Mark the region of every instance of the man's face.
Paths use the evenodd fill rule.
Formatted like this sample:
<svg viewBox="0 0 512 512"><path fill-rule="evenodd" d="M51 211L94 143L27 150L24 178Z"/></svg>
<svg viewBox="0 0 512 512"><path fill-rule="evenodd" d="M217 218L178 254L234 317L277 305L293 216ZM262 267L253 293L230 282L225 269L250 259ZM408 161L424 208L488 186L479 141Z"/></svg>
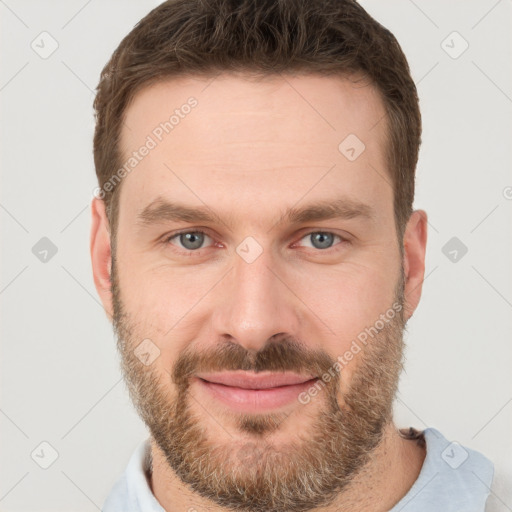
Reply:
<svg viewBox="0 0 512 512"><path fill-rule="evenodd" d="M134 403L171 468L198 493L222 505L257 510L302 510L328 502L365 464L388 425L401 362L404 323L402 266L394 221L392 182L386 169L384 107L375 89L340 78L299 76L252 82L236 75L222 75L211 81L187 78L159 83L139 92L127 110L121 145L126 160L151 137L156 143L123 181L113 271L113 315L124 371ZM193 96L198 105L182 110L178 121L169 133L154 130ZM177 217L180 210L171 205L203 210L213 218ZM327 204L342 206L329 218L315 214L315 207ZM330 371L331 379L321 377Z"/></svg>

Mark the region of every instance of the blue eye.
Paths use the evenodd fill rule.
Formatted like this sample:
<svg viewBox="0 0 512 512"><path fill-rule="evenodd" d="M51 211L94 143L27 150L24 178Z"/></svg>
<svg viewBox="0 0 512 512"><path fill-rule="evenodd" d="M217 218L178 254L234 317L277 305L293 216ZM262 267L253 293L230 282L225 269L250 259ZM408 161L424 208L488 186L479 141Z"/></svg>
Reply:
<svg viewBox="0 0 512 512"><path fill-rule="evenodd" d="M323 250L331 248L334 244L335 237L344 242L344 239L334 233L317 231L318 232L312 232L304 236L302 240L310 238L309 239L313 247L313 248Z"/></svg>
<svg viewBox="0 0 512 512"><path fill-rule="evenodd" d="M206 232L199 230L190 230L188 231L183 231L167 236L163 241L164 244L170 244L176 246L185 253L190 253L197 252L206 247L207 240L210 239L210 245L213 240ZM349 240L331 232L317 231L312 231L303 236L300 241L308 240L310 245L306 246L319 251L325 251L330 249L336 245L336 238L342 243L349 243Z"/></svg>
<svg viewBox="0 0 512 512"><path fill-rule="evenodd" d="M175 234L167 238L166 242L170 243L174 239L178 239L180 244L183 249L190 251L194 251L202 248L205 238L210 238L207 234L201 231L188 231Z"/></svg>
<svg viewBox="0 0 512 512"><path fill-rule="evenodd" d="M315 248L322 249L330 248L334 242L335 235L331 233L316 232L309 235L312 243Z"/></svg>

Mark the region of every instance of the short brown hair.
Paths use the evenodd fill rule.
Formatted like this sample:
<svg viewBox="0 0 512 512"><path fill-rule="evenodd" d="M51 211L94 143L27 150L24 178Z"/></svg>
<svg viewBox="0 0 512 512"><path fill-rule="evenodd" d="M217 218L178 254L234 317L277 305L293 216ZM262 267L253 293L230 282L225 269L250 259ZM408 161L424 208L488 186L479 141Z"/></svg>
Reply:
<svg viewBox="0 0 512 512"><path fill-rule="evenodd" d="M386 113L386 155L389 176L393 185L395 221L401 250L405 226L411 214L414 195L415 170L421 141L421 119L416 88L406 59L395 37L374 19L355 0L170 0L161 4L144 17L122 41L102 71L94 104L96 123L94 139L94 158L101 196L105 200L111 235L115 239L121 184L108 191L104 186L122 164L119 144L125 111L129 103L140 89L157 81L185 75L212 75L218 72L240 71L264 75L288 72L325 75L338 74L344 75L361 74L374 84L382 97Z"/></svg>

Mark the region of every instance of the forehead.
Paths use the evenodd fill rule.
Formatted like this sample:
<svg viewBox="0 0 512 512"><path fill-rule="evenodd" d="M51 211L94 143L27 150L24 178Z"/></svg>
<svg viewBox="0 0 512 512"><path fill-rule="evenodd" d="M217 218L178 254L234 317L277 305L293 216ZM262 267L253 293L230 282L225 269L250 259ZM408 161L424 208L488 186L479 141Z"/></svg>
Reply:
<svg viewBox="0 0 512 512"><path fill-rule="evenodd" d="M377 90L366 82L340 76L288 75L268 76L258 80L239 74L224 73L214 77L182 77L159 82L139 91L126 110L120 146L126 171L120 201L120 216L138 212L158 197L179 198L192 204L210 204L217 209L239 206L248 215L252 207L293 205L306 193L312 198L330 194L365 196L368 201L391 200L390 179L386 178L384 105ZM360 156L353 160L354 148L356 155L364 148Z"/></svg>

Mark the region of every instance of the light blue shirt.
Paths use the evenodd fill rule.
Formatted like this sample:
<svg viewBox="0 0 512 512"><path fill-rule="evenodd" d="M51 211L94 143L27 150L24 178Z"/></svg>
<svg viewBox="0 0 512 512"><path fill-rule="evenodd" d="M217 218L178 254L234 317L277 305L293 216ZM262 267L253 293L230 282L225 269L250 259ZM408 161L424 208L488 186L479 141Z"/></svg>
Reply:
<svg viewBox="0 0 512 512"><path fill-rule="evenodd" d="M493 465L488 459L478 452L462 446L455 442L450 443L440 432L433 428L427 428L424 432L426 444L426 456L418 478L408 492L389 512L484 512L486 502L492 482L494 470ZM114 485L103 506L102 512L166 512L154 496L150 488L147 473L150 457L150 442L147 438L139 444L132 456L124 473Z"/></svg>

